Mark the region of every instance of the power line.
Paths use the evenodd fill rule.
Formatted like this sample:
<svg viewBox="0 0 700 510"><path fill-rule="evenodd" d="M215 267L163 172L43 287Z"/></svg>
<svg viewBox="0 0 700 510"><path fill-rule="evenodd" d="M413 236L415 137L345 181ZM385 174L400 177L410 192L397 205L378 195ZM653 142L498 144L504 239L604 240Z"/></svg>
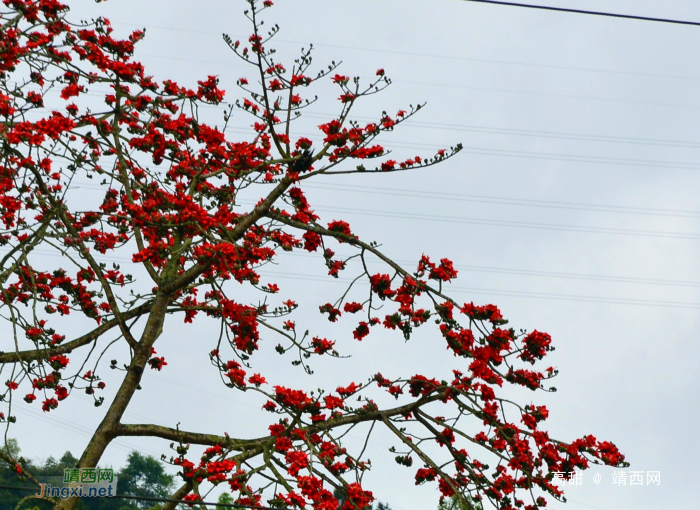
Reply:
<svg viewBox="0 0 700 510"><path fill-rule="evenodd" d="M503 149L491 149L479 147L472 147L464 146L462 151L469 154L493 156L508 157L513 157L526 159L549 160L571 162L605 164L638 167L659 168L663 168L683 170L700 170L699 164L648 160L640 160L625 158L619 158L590 156L571 154L564 154L548 153L525 151L518 151Z"/></svg>
<svg viewBox="0 0 700 510"><path fill-rule="evenodd" d="M398 213L352 209L343 210L373 216L404 217L444 222L461 222L502 226L517 228L538 228L599 233L647 236L688 239L693 240L699 237L693 234L615 229L610 229L598 227L585 227L532 223L512 222L474 218L459 218L404 214ZM552 277L571 279L590 280L685 287L700 287L700 282L690 282L686 281L584 274L495 267L473 266L457 266L468 271ZM470 196L464 195L441 193L433 193L428 198L459 200ZM347 191L358 191L371 192L359 187L347 186L347 190L343 187L321 186L315 186L321 189L327 188ZM33 253L60 257L60 254L48 250L36 249ZM131 263L130 259L123 257L110 257L110 261L116 261ZM408 196L422 196L425 192L420 194L406 190L397 190L406 191ZM689 211L668 211L681 213L696 214ZM331 211L339 209L321 207L321 209ZM568 204L552 202L566 208ZM397 262L413 263L415 261L401 261L397 259ZM99 186L87 185L91 188L100 189ZM386 190L380 189L377 193L383 194ZM548 202L544 202L541 206L547 206ZM626 210L618 212L636 212ZM515 205L533 205L528 203L522 204ZM667 211L661 210L649 210L654 211Z"/></svg>
<svg viewBox="0 0 700 510"><path fill-rule="evenodd" d="M700 309L700 303L669 301L659 301L629 298L612 298L597 296L576 295L566 294L520 291L498 290L489 288L457 286L450 285L449 287L443 287L443 291L452 294L481 294L514 297L522 297L549 300L583 302L602 304L616 304L665 308L691 309L695 310ZM325 276L286 272L282 273L264 270L259 274L276 278L310 281L317 281L329 283L348 283L354 280L350 278L334 278ZM366 285L367 281L362 283Z"/></svg>
<svg viewBox="0 0 700 510"><path fill-rule="evenodd" d="M687 21L662 18L648 17L633 15L620 14L607 12L595 11L547 6L536 5L502 1L494 0L463 0L470 2L509 6L542 10L571 13L617 18L665 23L677 24L695 26L700 26L700 22Z"/></svg>
<svg viewBox="0 0 700 510"><path fill-rule="evenodd" d="M692 287L696 288L700 287L700 282L686 281L625 277L558 272L501 268L485 266L457 265L456 268L463 271L522 275L569 279L597 281L620 283L641 284L683 287Z"/></svg>
<svg viewBox="0 0 700 510"><path fill-rule="evenodd" d="M643 101L627 99L577 95L505 89L499 89L492 87L479 87L463 85L455 85L443 83L428 83L404 80L400 82L410 84L443 87L500 93L521 94L565 98L637 104L669 107L692 108L700 108L700 105ZM143 53L142 57L188 62L203 63L243 68L243 64L217 61L209 61L201 59L191 59L180 57L147 54ZM657 75L650 75L643 73L626 73L591 69L561 67L566 69L606 73L627 74L668 78L700 80L700 78ZM551 66L532 64L520 64L515 62L493 61L486 59L479 59L459 58L459 60L469 60L548 68L561 68L557 66ZM201 33L214 35L208 32L174 29L152 25L151 28ZM370 49L330 45L326 46L365 51L375 51ZM409 52L399 52L390 51L386 53L403 53L413 56L417 55ZM119 23L124 25L143 26L130 23ZM421 56L431 56L436 57L440 55L417 54ZM293 41L280 41L284 43Z"/></svg>
<svg viewBox="0 0 700 510"><path fill-rule="evenodd" d="M405 83L434 87L438 87L453 88L467 90L473 90L483 92L503 94L519 94L535 96L541 96L568 99L601 101L632 104L639 105L688 108L699 108L700 106L692 104L682 103L671 103L643 100L626 99L614 97L605 97L556 93L550 92L497 88L492 86L485 87L481 87L470 85L455 85L448 83L443 83L435 84L423 82L407 81L402 81Z"/></svg>
<svg viewBox="0 0 700 510"><path fill-rule="evenodd" d="M333 211L356 214L366 216L418 220L436 222L473 224L477 225L522 228L576 232L596 233L618 235L690 240L700 240L700 234L627 229L556 224L489 219L432 215L408 213L339 207L316 206L314 210L325 211ZM240 203L248 203L248 200L241 200Z"/></svg>
<svg viewBox="0 0 700 510"><path fill-rule="evenodd" d="M411 219L447 223L459 223L491 226L545 230L592 233L672 239L691 240L700 240L700 234L681 232L670 232L616 228L589 226L585 226L504 220L497 220L493 219L430 215L366 209L360 209L340 207L321 206L314 206L314 210L357 214L365 216L394 218L401 219ZM82 188L105 189L98 186L88 185L73 186L73 190ZM237 204L254 204L252 200L240 199Z"/></svg>
<svg viewBox="0 0 700 510"><path fill-rule="evenodd" d="M551 201L480 195L463 194L444 192L434 192L423 190L417 190L361 186L346 184L342 185L324 184L315 183L311 184L305 183L304 188L370 194L412 197L416 198L465 202L487 203L527 207L547 208L638 215L695 219L700 219L700 211L673 209L649 208L560 201ZM102 186L89 183L76 182L70 189L74 190L85 188L99 190L105 190Z"/></svg>
<svg viewBox="0 0 700 510"><path fill-rule="evenodd" d="M547 208L636 215L685 218L690 219L700 219L700 211L673 209L649 208L575 202L538 200L484 195L476 195L395 188L371 187L346 184L341 185L309 183L304 183L304 188L367 194L371 194L410 197L433 200L484 203L528 207ZM90 189L105 191L105 187L89 183L76 182L69 190Z"/></svg>
<svg viewBox="0 0 700 510"><path fill-rule="evenodd" d="M691 163L670 161L624 158L597 156L590 156L579 154L563 154L543 152L509 150L505 149L494 149L483 147L462 146L461 153L483 156L529 159L551 161L557 161L573 163L583 163L644 168L659 168L663 169L696 171L700 170L700 163ZM444 145L394 141L381 144L385 148L437 150L444 149ZM223 131L231 132L250 133L249 129L230 126ZM298 135L310 137L313 141L321 140L320 135L313 133L307 133L297 132ZM306 116L327 119L328 117L307 112Z"/></svg>
<svg viewBox="0 0 700 510"><path fill-rule="evenodd" d="M20 410L20 414L24 414L25 417L29 417L25 412L31 415L40 421L46 422L53 426L87 437L92 437L94 431L87 428L54 415L49 417L33 409L26 407L15 406L15 410ZM148 453L156 457L160 457L160 454L141 447L135 446L127 442L120 440L113 440L110 445L125 452L140 451Z"/></svg>
<svg viewBox="0 0 700 510"><path fill-rule="evenodd" d="M413 118L401 126L413 128L424 127L435 129L454 131L477 132L490 134L574 140L592 142L619 143L624 144L665 146L681 148L700 148L700 141L661 139L612 135L603 135L545 130L532 130L486 126L420 121ZM303 116L325 119L334 118L337 114L328 112L304 112ZM102 98L111 91L92 88L93 92L87 92L82 95ZM640 102L638 103L671 106L700 108L700 105ZM249 126L245 127L228 126L227 130L250 134L251 130ZM544 94L566 97L615 101L625 101L616 99L598 98L586 96L565 96L557 94ZM354 116L353 119L367 121L376 121L376 117ZM208 105L200 105L201 108L223 111L221 108ZM47 93L58 94L58 89L50 89ZM530 92L512 91L506 91L513 93L523 93L530 94ZM399 142L414 146L413 142ZM307 133L297 133L304 136L312 136ZM438 147L436 144L430 147Z"/></svg>
<svg viewBox="0 0 700 510"><path fill-rule="evenodd" d="M261 510L280 510L270 507L255 505L249 505L233 503L206 502L204 501L189 501L182 499L165 498L144 496L136 496L121 494L116 494L111 496L105 496L112 498L139 501L162 502L180 503L190 505L188 506L197 505L211 506L225 508L235 508ZM0 485L0 489L22 491L31 491L35 493L39 489L36 487L19 487L7 485Z"/></svg>
<svg viewBox="0 0 700 510"><path fill-rule="evenodd" d="M504 149L494 149L483 147L463 146L461 152L467 154L487 156L570 162L575 163L587 163L599 165L616 165L629 167L650 168L659 168L675 170L686 170L695 171L700 170L700 163L691 163L668 161L608 157L598 156L589 156L577 154L563 154L527 151L520 151ZM433 150L444 149L445 145L395 141L381 144L386 148L391 148ZM310 133L309 137L316 141L320 140L319 135ZM227 131L237 129L243 132L244 128L227 128ZM307 116L322 118L311 114L307 113ZM327 119L328 117L321 117Z"/></svg>
<svg viewBox="0 0 700 510"><path fill-rule="evenodd" d="M700 211L647 208L586 203L550 201L479 195L475 195L417 190L348 185L318 184L311 184L305 183L304 188L338 191L356 193L412 197L426 199L484 203L530 207L549 208L598 212L685 218L694 219L700 219Z"/></svg>
<svg viewBox="0 0 700 510"><path fill-rule="evenodd" d="M700 148L700 142L630 137L626 137L610 135L601 135L555 131L502 128L489 126L467 125L418 121L412 119L404 126L409 127L424 127L437 128L443 130L463 131L502 135L562 139L593 142L616 143L627 144L665 146L683 148Z"/></svg>
<svg viewBox="0 0 700 510"><path fill-rule="evenodd" d="M413 118L401 125L402 127L435 129L448 131L469 132L474 132L495 135L528 137L573 140L577 141L622 144L663 146L677 148L700 149L700 142L681 140L660 139L618 136L614 135L602 135L542 130L532 130L486 126L419 121ZM306 116L326 119L332 117L332 113L323 113L305 112ZM240 132L251 133L250 128L236 127L231 126L229 130ZM358 116L354 120L372 121L376 119L370 117ZM308 137L309 133L297 133ZM413 145L413 142L408 141L403 143Z"/></svg>
<svg viewBox="0 0 700 510"><path fill-rule="evenodd" d="M512 291L489 288L456 286L450 285L448 291L452 293L473 293L515 297L521 297L550 300L560 300L595 303L614 304L689 309L700 309L700 303L669 301L660 301L639 299L548 293L524 291ZM518 270L511 270L504 268L485 268L477 266L458 266L457 270L462 270L482 272L500 272L508 274L527 274L535 276L544 276L561 277L574 279L612 281L624 283L645 283L649 284L696 287L700 286L698 282L689 282L617 277L536 271ZM283 273L265 270L261 270L259 274L277 278L310 281L318 281L326 283L348 283L353 280L347 278L332 278L325 276L301 273L288 271ZM396 263L414 263L416 262L396 259ZM300 254L296 256L312 257L310 255ZM116 256L110 260L120 260ZM58 256L58 254L45 254L52 256ZM129 259L120 259L126 262Z"/></svg>
<svg viewBox="0 0 700 510"><path fill-rule="evenodd" d="M662 286L685 287L697 288L700 287L700 282L696 281L675 280L633 277L602 275L549 271L534 270L484 266L455 264L455 268L460 271L519 275L568 279L611 282L616 283L657 285ZM391 258L397 263L402 264L406 267L415 266L418 260L414 260ZM316 258L314 255L306 253L293 253L285 253L284 256ZM369 262L380 262L377 260L372 260Z"/></svg>
<svg viewBox="0 0 700 510"><path fill-rule="evenodd" d="M403 126L414 128L427 127L431 129L437 129L453 131L478 132L492 134L544 138L563 139L592 142L599 142L644 145L651 145L693 149L700 148L700 142L678 140L643 138L549 131L529 130L443 123L417 121L412 119ZM676 168L683 168L689 165L700 165L691 163L610 158L570 154L561 155L548 153L525 153L543 157L540 159L559 159L577 161L571 158L584 158L581 162L626 162L635 163L635 166L657 166ZM409 141L394 141L388 146L395 145L402 148L409 148L413 147L435 149L444 148L444 145L430 144L420 144ZM304 117L324 119L335 118L336 113L316 112L305 112ZM248 127L227 126L226 131L250 134L252 130ZM478 147L465 147L466 150L477 151L494 151L513 152L500 149L493 149ZM321 141L320 133L307 133L297 132L298 135L311 137ZM376 117L356 116L352 119L371 122L376 120ZM103 97L103 91L89 92L83 94L94 97ZM223 109L206 105L200 105L201 108L223 111ZM700 105L686 105L676 104L675 106L700 108ZM48 93L58 93L57 89L51 89ZM595 160L606 160L604 161L588 161L588 159ZM104 90L104 94L110 93Z"/></svg>
<svg viewBox="0 0 700 510"><path fill-rule="evenodd" d="M493 64L550 69L569 71L636 76L655 78L699 81L700 77L672 75L667 75L607 69L585 68L569 66L564 66L500 60L470 57L461 57L445 54L425 53L353 46L325 43L315 44L315 47L325 47L364 52L393 54L409 56L413 58L420 57ZM112 25L121 25L169 31L194 33L219 37L221 34L209 31L195 30L186 28L151 25L114 21ZM285 44L296 44L307 45L309 41L292 40L281 38L275 40ZM162 58L158 56L141 54L145 56L150 56ZM208 62L219 64L229 64L218 62Z"/></svg>
<svg viewBox="0 0 700 510"><path fill-rule="evenodd" d="M404 124L408 127L426 127L456 131L473 131L497 134L579 140L584 141L639 144L644 145L656 145L683 148L700 148L700 142L666 140L567 133L560 133L549 131L534 131L461 125L457 124L423 122L412 120ZM514 157L522 157L528 159L535 159L619 165L693 170L700 169L700 164L668 161L605 157L574 154L563 154L507 150L465 146L462 150L466 153L482 155ZM420 144L411 142L393 141L387 147L394 145L400 148L422 148L433 149L444 148L444 145L430 144ZM324 119L335 118L335 114L319 112L305 112L304 117ZM244 133L250 134L251 130L245 127L228 126L225 131ZM296 134L312 137L318 140L322 139L318 133L309 134L300 132ZM376 121L374 117L355 116L354 120ZM88 92L83 95L95 97L103 97L99 90L95 92ZM700 105L665 104L669 106L674 106L700 108ZM201 104L200 108L224 111L220 108ZM51 89L48 93L58 93L57 89Z"/></svg>
<svg viewBox="0 0 700 510"><path fill-rule="evenodd" d="M493 87L480 87L465 85L454 85L446 83L431 83L419 82L408 80L402 80L401 83L427 86L442 87L498 93L519 94L554 97L572 99L602 101L633 104L657 106L683 108L700 108L700 105L681 103L669 103L608 97L561 94L549 92L529 91L497 88ZM142 54L139 56L152 58L204 64L214 64L218 66L240 67L239 65L226 62L219 62L188 58L146 54Z"/></svg>
<svg viewBox="0 0 700 510"><path fill-rule="evenodd" d="M700 163L691 163L640 159L620 158L574 154L564 154L509 150L505 149L494 149L483 147L477 147L463 146L462 152L472 154L479 155L509 157L520 157L528 159L617 165L638 167L661 168L684 170L700 170ZM387 143L382 143L383 147L387 148L439 150L444 149L446 145L419 143L408 141L392 141ZM652 143L648 144L640 140L639 142L610 140L611 142L640 144L647 145L666 145L681 148L700 148L700 143L696 146L690 143L679 142L675 145L660 143ZM452 128L448 125L435 123L431 125L417 122L413 123L408 122L405 126L412 127L428 127L449 130L462 131L458 127ZM297 135L309 138L316 142L321 141L321 137L318 133L296 132ZM251 130L243 127L228 126L224 131L249 134ZM332 117L307 111L306 116L313 118L327 119ZM608 141L601 139L571 138L583 141ZM540 136L536 134L520 134L520 136ZM354 119L375 120L370 118L357 117ZM565 136L551 136L551 138L568 138ZM502 132L494 134L519 134ZM467 128L463 131L476 131Z"/></svg>
<svg viewBox="0 0 700 510"><path fill-rule="evenodd" d="M542 277L609 282L615 283L636 284L696 288L700 287L700 282L694 281L631 277L577 273L548 271L487 266L467 265L456 264L455 268L462 271L485 273L507 274ZM61 257L59 253L52 252L48 250L34 249L33 253L46 256ZM130 258L114 256L107 261L111 262L133 263ZM418 260L398 259L391 259L406 266L415 265ZM284 256L315 258L313 254L301 253L285 253ZM300 273L287 273L292 275L305 276Z"/></svg>

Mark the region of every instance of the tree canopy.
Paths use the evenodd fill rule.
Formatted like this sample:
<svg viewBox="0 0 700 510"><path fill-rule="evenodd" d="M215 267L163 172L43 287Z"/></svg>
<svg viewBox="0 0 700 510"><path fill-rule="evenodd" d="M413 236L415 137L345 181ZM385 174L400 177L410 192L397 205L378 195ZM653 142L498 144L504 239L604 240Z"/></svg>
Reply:
<svg viewBox="0 0 700 510"><path fill-rule="evenodd" d="M114 439L136 435L174 443L170 460L180 471L179 485L170 496L196 502L214 485L225 484L235 502L243 505L336 510L341 502L343 510L367 508L376 498L364 476L371 467L365 448L348 448L344 438L350 427L368 434L377 426L393 434L395 461L408 469L407 483L436 485L442 497L461 503L488 502L502 510L544 508L547 495L562 499L553 474L587 469L592 462L622 467L626 460L614 444L589 435L566 441L554 439L541 427L550 414L546 406L513 402L503 385L547 392L557 369L539 365L553 347L548 333L512 329L496 305L459 302L450 296L449 285L458 275L451 260L423 255L410 269L387 256L376 242L361 239L347 221L320 217L306 197L308 181L378 173L423 172L457 153L462 146L397 161L377 140L416 115L422 106L378 113L372 122L355 121L352 111L358 102L385 89L391 83L382 68L368 82L340 74L336 62L316 71L309 48L291 62L279 62L271 43L280 28L262 26L271 1L246 1L251 33L241 40L224 35L224 42L253 73L236 81L241 97L228 104L215 76L202 77L194 86L156 80L133 58L135 46L146 34L139 30L120 40L108 20L72 21L68 7L55 0L3 0L0 53L0 311L3 322L3 351L0 360L5 379L0 419L11 427L15 405L39 405L44 412L60 413L62 401L79 391L92 396L103 418L75 465L96 467ZM202 349L228 389L264 398L271 424L253 437L229 437L225 423L211 423L217 434L147 423L126 423L124 416L146 371L167 371L167 359L156 351L181 339L164 333L164 324L214 321L221 326ZM435 346L453 352L455 365L442 373L356 373L314 393L277 379L275 373L256 361L267 345L311 375L310 360L318 364L340 357L347 342L369 342L382 329L408 341L417 328L430 329ZM344 329L330 339L295 321L296 300L283 294L276 283L261 283L260 268L290 251L314 253L332 278L352 274L352 282L341 294L315 303L322 317ZM324 80L338 87L337 113L320 124L316 141L296 133L296 123L316 100L311 89ZM133 454L124 477L132 491L165 490L167 478L148 459ZM248 115L253 123L246 141L231 139L226 132L232 115ZM198 112L205 107L220 107L222 124L205 123ZM107 369L123 371L118 389L107 389L102 377ZM10 465L32 478L9 448L1 455ZM53 501L59 509L75 508L78 501ZM43 254L61 255L49 264Z"/></svg>

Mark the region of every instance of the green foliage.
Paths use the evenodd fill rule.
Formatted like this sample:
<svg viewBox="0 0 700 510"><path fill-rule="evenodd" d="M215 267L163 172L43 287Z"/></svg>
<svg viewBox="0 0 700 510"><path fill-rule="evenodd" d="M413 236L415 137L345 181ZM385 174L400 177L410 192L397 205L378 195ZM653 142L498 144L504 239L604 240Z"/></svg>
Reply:
<svg viewBox="0 0 700 510"><path fill-rule="evenodd" d="M117 492L121 494L125 494L137 496L156 497L166 498L170 496L170 490L174 483L173 476L166 474L160 461L150 456L145 456L135 451L130 453L127 462L127 466L118 473L118 485ZM138 508L149 508L153 504L146 502L142 502L138 504Z"/></svg>
<svg viewBox="0 0 700 510"><path fill-rule="evenodd" d="M31 466L31 461L28 468L32 474L38 477L58 476L63 477L65 468L73 468L77 465L78 461L69 451L66 451L61 458L57 460L53 457L50 456L45 462L43 466Z"/></svg>
<svg viewBox="0 0 700 510"><path fill-rule="evenodd" d="M232 496L228 493L221 493L217 501L218 503L227 504L232 504L235 502Z"/></svg>
<svg viewBox="0 0 700 510"><path fill-rule="evenodd" d="M2 448L2 451L7 454L13 458L19 458L21 451L19 446L17 440L13 438L9 438L6 443Z"/></svg>
<svg viewBox="0 0 700 510"><path fill-rule="evenodd" d="M451 498L442 500L438 506L438 510L483 510L483 506L481 502L476 501L469 496L466 496L467 500L466 503L458 501L458 499L454 496Z"/></svg>
<svg viewBox="0 0 700 510"><path fill-rule="evenodd" d="M155 458L132 451L127 460L127 465L117 472L117 493L136 496L159 497L169 497L174 483L173 477L165 472L162 464ZM77 504L76 510L160 510L162 505L149 502L140 502L104 497L106 498L85 498ZM50 457L42 464L35 464L31 461L21 461L24 469L39 479L51 476L63 476L64 469L76 467L78 460L70 452L66 452L58 459ZM25 478L18 475L14 467L0 460L0 485L26 487L31 485ZM38 493L38 490L23 491L0 489L0 510L14 510L19 501L24 497ZM50 510L50 503L33 500L24 503L21 510ZM14 458L18 458L20 450L16 440L10 439L3 450Z"/></svg>

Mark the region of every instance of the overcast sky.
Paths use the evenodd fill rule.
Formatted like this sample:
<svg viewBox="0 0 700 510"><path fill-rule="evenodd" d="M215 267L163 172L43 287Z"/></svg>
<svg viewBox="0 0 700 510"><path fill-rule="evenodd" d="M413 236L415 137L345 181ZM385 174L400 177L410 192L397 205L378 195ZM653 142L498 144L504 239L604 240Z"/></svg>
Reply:
<svg viewBox="0 0 700 510"><path fill-rule="evenodd" d="M458 1L278 0L266 19L281 26L277 47L286 58L313 41L318 65L343 60L342 73L369 77L381 66L393 80L391 88L357 107L360 120L426 101L426 109L385 140L398 156L429 155L438 148L463 143L466 150L441 166L411 173L329 178L308 185L309 200L327 221L344 218L363 239L380 241L386 254L413 266L422 253L453 259L461 273L452 286L456 300L497 304L514 327L549 331L557 344L550 363L561 369L555 394L521 394L521 399L550 407L549 431L565 441L589 433L616 443L636 470L661 472L661 486L612 486L612 468L585 471L582 486L568 488L569 503L554 508L620 510L688 507L695 499L697 446L700 267L699 148L700 28L531 10ZM136 55L153 75L191 85L210 74L218 75L230 101L237 97L235 79L253 74L239 63L220 38L223 31L240 40L250 35L241 1L117 0L100 3L72 1L74 15L83 18L106 14L121 35L143 26L148 32ZM170 364L160 373L149 373L127 419L220 433L263 434L270 416L257 417L258 402L222 387L207 359L215 329L174 324L157 348ZM377 335L360 344L345 340L344 349L356 357L316 368L316 380L270 356L269 368L291 386L317 386L365 379L379 370L401 374L445 372L459 363L434 347L437 339L426 332L406 344L396 335ZM26 456L37 459L69 449L78 456L104 411L78 399L48 414L18 406L24 425L13 430ZM302 306L297 319L324 331L315 308L342 292L342 284L326 279L322 260L297 255L265 273ZM394 468L388 438L376 437L371 455L375 468L366 486L396 510L435 509L438 494L434 486L414 487L409 471ZM572 1L550 0L539 4L700 21L700 4L686 0L600 0ZM129 439L109 447L105 461L119 467L132 447L154 455L169 454L166 442ZM312 133L339 108L334 89L320 87L323 96L297 134ZM238 114L233 127L246 128L252 120ZM56 435L46 436L46 423L53 423ZM247 137L241 131L231 130L232 140ZM599 486L592 482L596 471L603 476ZM215 123L219 113L203 112Z"/></svg>

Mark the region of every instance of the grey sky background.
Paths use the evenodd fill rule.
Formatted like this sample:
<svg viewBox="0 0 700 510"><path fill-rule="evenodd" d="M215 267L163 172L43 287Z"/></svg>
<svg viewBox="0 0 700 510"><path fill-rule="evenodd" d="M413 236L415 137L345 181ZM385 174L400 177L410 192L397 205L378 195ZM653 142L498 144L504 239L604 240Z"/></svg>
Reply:
<svg viewBox="0 0 700 510"><path fill-rule="evenodd" d="M700 42L700 28L538 11L457 1L278 0L265 19L282 27L276 43L282 62L313 41L317 66L342 60L341 74L371 77L382 66L394 82L387 91L357 105L356 119L363 120L426 101L426 109L384 140L398 157L421 155L461 142L466 150L440 166L411 173L327 178L306 186L309 200L326 221L345 218L362 238L381 242L386 253L413 268L421 254L452 259L460 271L452 291L457 300L497 304L513 327L549 331L557 345L549 363L560 369L556 394L520 392L519 401L546 404L551 412L545 428L566 441L589 433L616 443L637 471L661 471L661 486L612 486L612 468L586 470L581 487L568 487L569 504L553 508L618 510L688 508L695 500L698 416L698 341L700 214L698 203L700 132L698 125L700 66L695 54ZM344 286L328 277L319 257L283 256L281 265L262 272L301 304L296 323L332 337L354 358L312 365L318 372L311 378L271 352L278 341L272 337L256 357L256 368L276 384L312 388L363 380L381 370L385 375L446 374L461 363L445 353L434 329L420 332L408 344L398 335L374 333L360 344L351 339L351 321L333 328L316 313L318 305L336 299ZM106 3L71 1L74 17L107 16L121 35L141 26L148 32L136 55L156 77L191 85L210 74L218 75L230 101L240 96L234 84L239 76L255 77L223 44L221 32L245 41L250 32L241 1L110 1ZM261 401L222 387L207 359L217 326L170 324L156 349L170 363L159 373L149 373L127 419L233 435L262 435L271 417L258 412ZM19 404L21 425L12 430L27 457L40 458L70 450L78 456L103 413L80 396L48 414ZM374 469L366 479L366 487L397 510L436 508L438 492L433 486L414 487L411 471L395 466L388 437L377 434L370 443ZM686 0L650 1L549 1L539 4L700 21L700 4ZM319 101L299 124L297 135L312 134L340 108L335 88L321 84ZM169 456L167 442L128 439L109 448L105 462L122 465L130 448ZM242 139L251 119L237 113L228 136ZM214 124L221 116L213 109L201 115ZM113 377L104 396L109 399L118 381ZM595 472L603 474L600 486L592 483Z"/></svg>

